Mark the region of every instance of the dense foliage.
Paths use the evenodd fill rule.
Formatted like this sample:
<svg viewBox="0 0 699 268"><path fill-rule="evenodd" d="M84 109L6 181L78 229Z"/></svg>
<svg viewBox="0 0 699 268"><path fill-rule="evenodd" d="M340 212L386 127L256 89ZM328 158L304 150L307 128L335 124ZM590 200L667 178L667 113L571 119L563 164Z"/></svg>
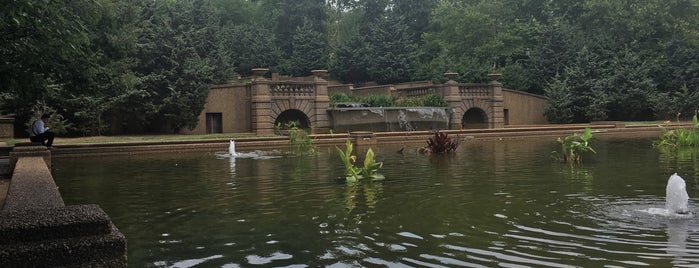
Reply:
<svg viewBox="0 0 699 268"><path fill-rule="evenodd" d="M441 95L431 93L421 97L407 97L396 99L390 96L382 95L371 95L364 97L359 97L349 96L343 93L333 93L329 95L331 106L335 106L337 103L348 102L360 103L365 104L369 107L447 107L447 103Z"/></svg>
<svg viewBox="0 0 699 268"><path fill-rule="evenodd" d="M669 129L669 121L665 121L668 123L666 126L659 126L663 132L658 140L654 141L654 146L659 147L675 148L690 147L695 147L699 146L699 120L695 114L692 119L693 128L685 128Z"/></svg>
<svg viewBox="0 0 699 268"><path fill-rule="evenodd" d="M253 67L268 67L274 72L297 76L309 75L311 69L328 69L330 77L346 83L368 82L391 83L420 80L444 81L443 72L459 72L459 82L484 82L487 73L500 72L505 87L545 95L551 99L545 113L552 122L566 123L599 120L641 120L693 115L699 104L699 0L608 1L604 0L560 1L476 0L168 0L148 1L126 0L47 1L7 0L0 3L0 107L3 114L14 114L20 126L41 111L50 111L62 116L58 123L68 133L79 135L155 132L171 132L193 127L206 99L209 85L228 81L237 75L246 76Z"/></svg>

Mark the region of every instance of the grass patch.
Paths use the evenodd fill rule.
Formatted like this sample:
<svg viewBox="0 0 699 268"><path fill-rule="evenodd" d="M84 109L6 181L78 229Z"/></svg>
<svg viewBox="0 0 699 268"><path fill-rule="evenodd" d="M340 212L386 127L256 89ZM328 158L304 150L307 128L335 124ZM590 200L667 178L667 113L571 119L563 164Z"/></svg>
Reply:
<svg viewBox="0 0 699 268"><path fill-rule="evenodd" d="M65 138L57 137L54 142L55 145L87 144L96 143L96 144L115 143L146 142L173 141L195 141L200 140L223 139L233 139L247 137L254 137L253 134L229 134L213 134L191 135L153 135L131 136L96 136L72 138Z"/></svg>
<svg viewBox="0 0 699 268"><path fill-rule="evenodd" d="M251 133L249 134L233 133L226 133L222 134L181 135L140 135L118 136L101 136L79 137L56 137L54 141L54 145L67 145L90 144L128 143L149 142L182 141L197 141L221 139L235 139L242 138L259 137ZM0 143L4 142L8 146L13 146L18 143L29 142L29 138L21 138L19 139L0 139Z"/></svg>

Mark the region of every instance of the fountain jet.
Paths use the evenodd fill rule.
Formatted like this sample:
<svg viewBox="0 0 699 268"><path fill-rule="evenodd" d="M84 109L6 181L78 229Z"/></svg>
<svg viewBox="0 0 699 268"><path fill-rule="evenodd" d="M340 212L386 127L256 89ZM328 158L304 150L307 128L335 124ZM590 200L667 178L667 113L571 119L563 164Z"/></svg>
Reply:
<svg viewBox="0 0 699 268"><path fill-rule="evenodd" d="M233 157L237 156L237 154L235 148L235 141L231 140L230 139L229 150L229 155Z"/></svg>
<svg viewBox="0 0 699 268"><path fill-rule="evenodd" d="M684 180L679 176L675 173L669 178L668 183L666 189L666 208L668 213L687 214L689 213L688 204L688 200L689 198L686 189L686 184Z"/></svg>

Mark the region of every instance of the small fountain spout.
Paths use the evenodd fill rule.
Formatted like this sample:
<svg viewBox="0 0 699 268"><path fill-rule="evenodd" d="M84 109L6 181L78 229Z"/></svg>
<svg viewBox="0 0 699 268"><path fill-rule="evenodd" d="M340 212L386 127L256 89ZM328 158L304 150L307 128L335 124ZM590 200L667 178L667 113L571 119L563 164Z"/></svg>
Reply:
<svg viewBox="0 0 699 268"><path fill-rule="evenodd" d="M688 200L689 198L686 189L686 184L684 180L676 173L669 178L668 183L666 189L666 208L668 213L687 214L690 212L688 206Z"/></svg>
<svg viewBox="0 0 699 268"><path fill-rule="evenodd" d="M231 140L230 139L229 150L229 155L233 157L237 156L237 154L235 148L235 141Z"/></svg>

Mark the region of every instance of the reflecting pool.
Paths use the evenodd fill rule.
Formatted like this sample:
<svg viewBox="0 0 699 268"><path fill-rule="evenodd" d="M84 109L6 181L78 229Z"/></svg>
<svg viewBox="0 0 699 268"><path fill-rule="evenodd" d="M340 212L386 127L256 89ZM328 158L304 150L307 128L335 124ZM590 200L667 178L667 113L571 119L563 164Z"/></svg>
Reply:
<svg viewBox="0 0 699 268"><path fill-rule="evenodd" d="M664 208L666 183L675 171L686 181L691 212L699 212L699 159L696 151L673 153L654 150L649 139L596 139L592 143L598 154L585 156L583 165L572 167L551 160L551 152L561 148L554 138L495 141L471 141L462 144L456 154L447 156L428 156L416 153L419 143L376 147L377 159L384 162L385 181L347 185L342 177L344 168L334 148L321 148L317 156L292 157L281 154L277 157L222 158L215 152L108 157L54 158L52 171L66 204L99 204L128 239L128 261L130 267L384 267L483 267L504 266L568 267L639 266L664 267L699 266L699 222L696 216L672 217L648 213L650 208Z"/></svg>

